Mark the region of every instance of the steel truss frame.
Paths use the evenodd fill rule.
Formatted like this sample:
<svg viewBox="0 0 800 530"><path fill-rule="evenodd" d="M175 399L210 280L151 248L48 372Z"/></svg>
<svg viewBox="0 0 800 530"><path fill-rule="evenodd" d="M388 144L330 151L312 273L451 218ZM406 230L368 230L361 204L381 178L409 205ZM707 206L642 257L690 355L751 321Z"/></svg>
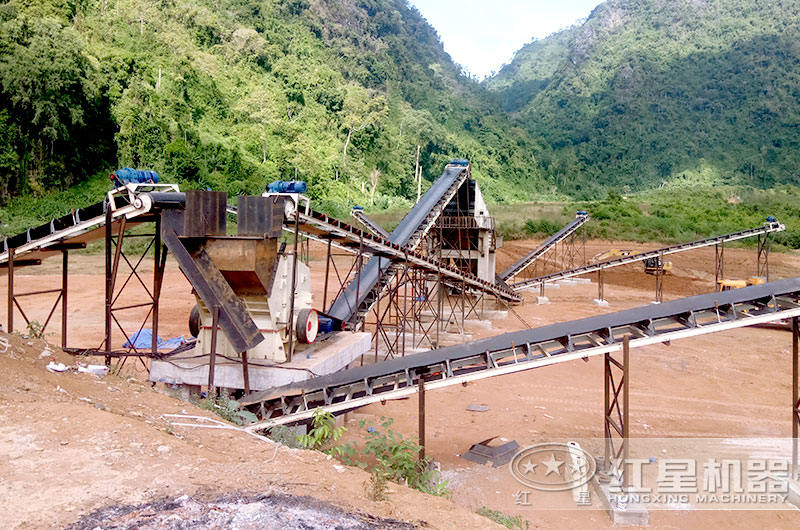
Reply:
<svg viewBox="0 0 800 530"><path fill-rule="evenodd" d="M629 375L630 353L630 336L626 335L623 340L622 352L609 352L604 355L604 434L605 438L603 468L603 473L612 480L614 486L625 487L625 464L628 460L629 420Z"/></svg>
<svg viewBox="0 0 800 530"><path fill-rule="evenodd" d="M12 333L14 329L14 314L16 309L24 319L26 327L30 328L32 321L23 309L20 299L23 298L57 293L44 322L36 332L43 336L57 308L61 307L61 346L65 348L67 344L68 322L68 273L69 269L68 250L85 248L85 243L61 243L47 247L49 251L60 252L62 256L61 273L61 287L52 289L44 289L26 292L16 292L14 282L16 268L41 264L41 260L16 260L15 255L15 248L10 248L7 253L7 262L0 264L0 267L7 268L7 279L8 283L7 300L8 332Z"/></svg>
<svg viewBox="0 0 800 530"><path fill-rule="evenodd" d="M586 319L509 334L367 366L265 392L253 393L242 402L263 419L250 427L250 431L308 420L318 406L331 413L339 413L376 402L409 396L416 392L416 372L423 368L431 374L425 382L429 390L598 355L621 351L625 335L629 337L630 348L638 347L800 316L800 278L729 291L697 296Z"/></svg>
<svg viewBox="0 0 800 530"><path fill-rule="evenodd" d="M110 365L112 356L121 356L120 368L125 365L128 355L113 355L114 326L124 336L124 342L129 346L122 348L137 359L148 372L149 368L142 358L144 352L135 347L133 339L142 331L149 321L152 329L152 339L149 354L155 356L158 352L159 303L168 250L163 244L161 238L161 215L156 215L137 218L137 223L152 222L153 232L138 234L126 234L127 224L125 217L120 221L116 230L111 220L111 210L107 209L105 231L105 331L102 346L97 348L98 353L104 354L106 365ZM129 333L118 317L118 313L147 309L147 312L135 332ZM154 254L154 268L151 288L147 284L140 272L143 262L152 249ZM130 288L137 285L150 301L126 305L123 295ZM144 250L130 255L124 249L126 240L144 238ZM127 269L127 275L120 286L117 281L121 274L120 265L124 262Z"/></svg>
<svg viewBox="0 0 800 530"><path fill-rule="evenodd" d="M568 243L562 250L566 250L565 255L567 259L567 267L571 268L574 267L574 259L577 254L575 247L575 234L589 219L589 214L584 215L579 215L564 227L544 241L541 245L524 256L508 268L500 273L498 276L505 281L515 277L544 256L551 250L555 249L559 243ZM584 241L584 262L585 260L585 239Z"/></svg>
<svg viewBox="0 0 800 530"><path fill-rule="evenodd" d="M582 275L628 264L643 261L647 259L728 242L751 237L759 236L759 272L763 270L768 275L769 234L785 230L785 226L777 222L769 222L760 227L692 242L683 243L596 263L586 265L572 269L544 275L511 284L511 288L518 291L537 287L544 283Z"/></svg>

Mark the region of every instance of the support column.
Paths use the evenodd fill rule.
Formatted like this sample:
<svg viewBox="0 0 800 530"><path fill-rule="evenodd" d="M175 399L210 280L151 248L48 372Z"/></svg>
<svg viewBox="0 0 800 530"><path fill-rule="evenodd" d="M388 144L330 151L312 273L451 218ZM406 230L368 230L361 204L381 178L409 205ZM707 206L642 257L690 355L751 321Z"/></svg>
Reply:
<svg viewBox="0 0 800 530"><path fill-rule="evenodd" d="M724 279L724 242L715 245L715 282L714 289L715 291L719 290L719 281Z"/></svg>
<svg viewBox="0 0 800 530"><path fill-rule="evenodd" d="M7 332L12 334L13 330L14 298L14 265L15 249L9 247L8 266L8 314L7 312L8 320L8 327Z"/></svg>
<svg viewBox="0 0 800 530"><path fill-rule="evenodd" d="M210 398L215 394L214 390L215 380L215 370L216 354L218 331L219 313L220 307L216 305L212 307L212 325L210 346L209 361L208 384L208 392L207 397Z"/></svg>
<svg viewBox="0 0 800 530"><path fill-rule="evenodd" d="M61 303L62 314L61 323L61 336L62 348L67 348L67 342L68 304L68 251L64 249L62 252L62 268Z"/></svg>
<svg viewBox="0 0 800 530"><path fill-rule="evenodd" d="M628 484L625 475L625 463L628 458L629 415L629 336L626 335L623 342L622 360L615 359L612 353L605 354L604 371L604 429L605 435L604 472L624 490Z"/></svg>
<svg viewBox="0 0 800 530"><path fill-rule="evenodd" d="M799 342L800 330L798 317L792 318L792 439L792 453L791 480L800 480L800 468L798 468L798 437L800 430L800 388L799 381L800 363L798 351L799 351Z"/></svg>
<svg viewBox="0 0 800 530"><path fill-rule="evenodd" d="M105 359L105 365L110 367L111 361L111 355L110 357L112 339L111 336L111 314L112 298L113 292L111 255L112 237L112 229L111 222L112 218L111 206L107 201L106 205L105 228L105 273L106 277L105 290L105 350L106 354Z"/></svg>
<svg viewBox="0 0 800 530"><path fill-rule="evenodd" d="M604 274L602 269L598 271L598 300L602 302L604 299L605 301L604 294Z"/></svg>
<svg viewBox="0 0 800 530"><path fill-rule="evenodd" d="M418 385L418 415L419 443L420 447L419 456L419 462L423 461L425 458L425 387L424 372L420 372L418 375L419 380Z"/></svg>
<svg viewBox="0 0 800 530"><path fill-rule="evenodd" d="M294 251L292 265L292 273L290 301L289 315L287 325L287 331L289 339L286 362L291 362L294 351L294 314L295 304L296 282L298 255L299 221L300 217L298 211L295 211L295 218L294 243ZM295 206L299 207L299 203Z"/></svg>
<svg viewBox="0 0 800 530"><path fill-rule="evenodd" d="M769 254L771 241L769 233L758 236L758 244L757 265L756 276L763 277L769 282Z"/></svg>

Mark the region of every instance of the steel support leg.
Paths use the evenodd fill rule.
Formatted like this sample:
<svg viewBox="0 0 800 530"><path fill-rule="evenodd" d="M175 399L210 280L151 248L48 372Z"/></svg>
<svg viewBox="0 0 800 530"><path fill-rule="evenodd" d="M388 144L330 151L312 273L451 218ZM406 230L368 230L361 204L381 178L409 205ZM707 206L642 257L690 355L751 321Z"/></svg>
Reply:
<svg viewBox="0 0 800 530"><path fill-rule="evenodd" d="M418 386L418 415L419 443L420 447L419 456L420 463L425 459L425 388L424 371L418 374L419 379Z"/></svg>
<svg viewBox="0 0 800 530"><path fill-rule="evenodd" d="M615 359L611 353L605 354L604 371L604 424L605 440L604 463L605 471L610 477L615 485L625 489L627 485L625 473L625 463L628 459L629 417L629 336L625 336L623 343L622 361Z"/></svg>
<svg viewBox="0 0 800 530"><path fill-rule="evenodd" d="M792 320L792 439L792 456L791 477L794 481L800 479L800 468L798 468L798 437L800 430L800 385L799 381L800 361L799 351L800 333L800 319L795 316Z"/></svg>
<svg viewBox="0 0 800 530"><path fill-rule="evenodd" d="M719 289L719 282L724 279L724 243L720 243L715 246L715 284L714 289L715 291Z"/></svg>
<svg viewBox="0 0 800 530"><path fill-rule="evenodd" d="M111 314L112 298L113 294L111 249L112 245L112 228L111 223L112 217L111 206L107 202L106 206L105 231L105 295L105 339L104 339L106 355L105 360L105 365L110 366L111 362L111 358L110 354L112 341L111 334L112 315Z"/></svg>
<svg viewBox="0 0 800 530"><path fill-rule="evenodd" d="M15 249L9 247L8 256L8 314L7 312L8 320L8 327L7 332L12 334L13 330L14 298L14 263Z"/></svg>
<svg viewBox="0 0 800 530"><path fill-rule="evenodd" d="M602 301L603 299L604 301L604 275L602 269L598 271L598 300Z"/></svg>
<svg viewBox="0 0 800 530"><path fill-rule="evenodd" d="M62 272L61 307L62 311L61 326L61 336L62 348L67 348L67 342L68 302L68 250L62 250Z"/></svg>
<svg viewBox="0 0 800 530"><path fill-rule="evenodd" d="M756 275L760 277L764 277L766 281L769 281L769 255L771 240L769 234L758 235L758 243L757 266Z"/></svg>
<svg viewBox="0 0 800 530"><path fill-rule="evenodd" d="M212 324L209 361L208 384L208 397L211 398L214 393L215 377L215 369L219 316L219 306L212 306Z"/></svg>

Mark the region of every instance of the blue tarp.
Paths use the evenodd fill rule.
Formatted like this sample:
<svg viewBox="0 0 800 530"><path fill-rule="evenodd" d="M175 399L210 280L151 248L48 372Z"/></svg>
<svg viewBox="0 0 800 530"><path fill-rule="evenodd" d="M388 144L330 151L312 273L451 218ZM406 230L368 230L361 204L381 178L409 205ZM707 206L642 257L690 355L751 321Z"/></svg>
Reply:
<svg viewBox="0 0 800 530"><path fill-rule="evenodd" d="M147 349L152 348L152 330L150 329L144 328L138 332L133 334L130 339L123 344L123 348ZM177 337L166 340L166 341L157 336L157 345L158 349L173 349L185 343L184 337Z"/></svg>

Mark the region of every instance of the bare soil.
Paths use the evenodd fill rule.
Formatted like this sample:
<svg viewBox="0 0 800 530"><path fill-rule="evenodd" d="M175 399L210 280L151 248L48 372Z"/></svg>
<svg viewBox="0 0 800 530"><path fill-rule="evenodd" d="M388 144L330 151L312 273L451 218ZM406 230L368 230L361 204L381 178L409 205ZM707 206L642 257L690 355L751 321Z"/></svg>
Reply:
<svg viewBox="0 0 800 530"><path fill-rule="evenodd" d="M388 501L370 502L364 488L369 475L317 453L274 446L236 431L172 427L160 416L173 413L209 414L146 384L144 366L129 359L119 375L53 374L44 369L51 356L70 365L75 360L62 352L44 353L46 343L10 334L11 348L0 356L0 518L6 528L66 526L110 507L147 505L187 495L209 504L236 493L243 499L273 495L306 496L341 507L345 514L359 513L439 528L488 528L491 521L472 513L481 506L524 517L535 527L610 527L608 516L601 510L550 510L547 496L533 498L533 506L517 506L514 494L519 488L505 467L479 466L459 457L473 444L493 436L528 444L603 436L603 368L600 359L563 364L429 393L427 401L427 453L440 463L453 491L453 500L428 496L392 483ZM791 437L791 383L790 334L778 330L743 329L634 350L631 372L631 434L636 437ZM567 285L548 290L549 305L536 305L536 293L530 293L508 318L468 328L475 338L644 305L653 300L655 281L638 264L605 273L606 309L593 305L597 284ZM102 343L104 299L103 256L71 256L69 345L95 348ZM651 527L798 527L798 511L751 512L651 511ZM664 279L665 300L714 290L714 248L672 255L673 273ZM163 290L159 333L163 338L188 334L187 317L194 302L189 284L170 260ZM349 440L359 438L358 420L392 417L399 432L415 437L417 429L416 399L367 406L348 417ZM60 280L59 259L17 271L16 292L58 287ZM744 278L755 275L755 249L725 249L726 276ZM770 279L798 276L800 255L774 253L770 258ZM45 322L53 296L24 297L22 304L29 319ZM321 305L325 251L312 245L312 278L316 304ZM529 250L536 241L507 241L498 258L498 271ZM640 250L657 246L632 243L588 241L587 257L612 248ZM133 278L124 295L125 305L147 300ZM45 335L50 343L60 342L60 318L57 310ZM137 328L144 314L135 310L118 315L123 326ZM487 404L488 412L466 412L469 403ZM152 264L144 262L143 280L151 278ZM21 315L15 314L15 330L24 329ZM115 347L122 346L122 334L115 332ZM0 297L6 298L6 282L0 282ZM329 285L329 301L338 287ZM4 303L0 321L7 322Z"/></svg>

